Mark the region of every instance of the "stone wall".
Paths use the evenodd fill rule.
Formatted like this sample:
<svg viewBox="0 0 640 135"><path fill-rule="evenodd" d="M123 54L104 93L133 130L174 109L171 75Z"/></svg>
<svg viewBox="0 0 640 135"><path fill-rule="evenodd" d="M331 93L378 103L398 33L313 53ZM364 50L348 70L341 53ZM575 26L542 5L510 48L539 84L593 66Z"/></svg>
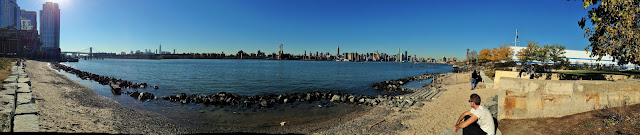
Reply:
<svg viewBox="0 0 640 135"><path fill-rule="evenodd" d="M552 117L559 117L602 108L606 106L613 107L640 103L640 80L608 81L565 80L550 80L524 79L508 77L501 77L500 81L498 97L498 119L518 119L529 118Z"/></svg>
<svg viewBox="0 0 640 135"><path fill-rule="evenodd" d="M519 72L507 71L496 71L495 74L494 86L492 87L498 88L502 77L508 77L517 78ZM560 80L563 76L562 74L552 73L535 73L533 79L538 80ZM601 80L617 81L631 79L637 79L632 76L622 75L621 75L606 74L601 76ZM528 79L530 78L530 74L524 73L523 72L521 78L524 79ZM584 78L578 77L576 78L572 78L576 80L581 80ZM587 76L584 80L589 80ZM568 76L564 76L568 78L570 77ZM572 79L568 79L568 80L572 80Z"/></svg>

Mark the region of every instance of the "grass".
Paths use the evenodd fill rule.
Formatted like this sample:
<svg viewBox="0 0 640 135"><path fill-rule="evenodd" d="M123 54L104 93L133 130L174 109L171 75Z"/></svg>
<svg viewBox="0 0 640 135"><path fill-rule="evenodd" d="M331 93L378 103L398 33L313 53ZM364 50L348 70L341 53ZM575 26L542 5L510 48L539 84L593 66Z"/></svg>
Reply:
<svg viewBox="0 0 640 135"><path fill-rule="evenodd" d="M2 80L2 81L8 78L11 72L10 69L11 69L11 65L12 59L6 58L0 58L0 80ZM3 83L0 83L0 87L4 86L3 85Z"/></svg>
<svg viewBox="0 0 640 135"><path fill-rule="evenodd" d="M606 71L588 70L580 70L576 71L559 71L554 73L559 73L573 75L583 75L606 74L624 75L640 75L640 71L636 70L624 71Z"/></svg>

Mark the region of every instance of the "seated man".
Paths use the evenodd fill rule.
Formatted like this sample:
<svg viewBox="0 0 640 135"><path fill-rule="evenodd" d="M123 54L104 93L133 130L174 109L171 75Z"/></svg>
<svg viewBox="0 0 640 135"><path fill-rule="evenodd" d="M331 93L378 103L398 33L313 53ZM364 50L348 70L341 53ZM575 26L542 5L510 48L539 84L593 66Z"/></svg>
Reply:
<svg viewBox="0 0 640 135"><path fill-rule="evenodd" d="M456 133L458 129L463 128L463 134L465 135L469 134L470 135L495 135L495 127L494 123L493 118L489 110L485 107L480 105L481 101L480 96L476 94L472 94L470 97L469 104L471 105L472 109L463 113L456 122L456 123L453 129Z"/></svg>

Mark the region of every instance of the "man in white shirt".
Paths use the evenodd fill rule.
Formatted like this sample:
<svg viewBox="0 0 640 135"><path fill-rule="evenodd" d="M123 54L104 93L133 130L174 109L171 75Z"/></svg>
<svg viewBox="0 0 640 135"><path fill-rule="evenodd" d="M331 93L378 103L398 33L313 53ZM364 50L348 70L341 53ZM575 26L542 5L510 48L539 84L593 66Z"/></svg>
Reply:
<svg viewBox="0 0 640 135"><path fill-rule="evenodd" d="M472 108L470 110L463 113L456 122L456 123L453 129L456 133L458 129L463 128L463 134L465 135L469 134L478 135L482 134L483 135L495 135L495 127L493 118L489 110L485 107L480 105L481 101L480 96L476 94L472 94L470 97L469 102Z"/></svg>

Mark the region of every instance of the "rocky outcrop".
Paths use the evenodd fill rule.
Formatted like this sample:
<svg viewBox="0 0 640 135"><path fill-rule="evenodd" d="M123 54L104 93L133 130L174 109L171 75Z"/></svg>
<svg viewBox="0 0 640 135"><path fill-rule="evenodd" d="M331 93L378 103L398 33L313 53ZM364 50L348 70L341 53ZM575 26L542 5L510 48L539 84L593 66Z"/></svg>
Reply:
<svg viewBox="0 0 640 135"><path fill-rule="evenodd" d="M375 83L371 86L376 90L387 91L389 92L402 91L409 91L409 89L401 87L405 84L412 81L420 80L424 80L433 78L437 76L439 74L425 74L423 75L415 76L404 78L399 79L395 80L386 81Z"/></svg>
<svg viewBox="0 0 640 135"><path fill-rule="evenodd" d="M110 81L112 83L120 84L118 85L122 88L142 88L153 87L151 86L150 86L146 83L135 83L130 81L124 80L117 78L99 75L87 72L70 67L59 63L52 63L53 67L53 68L65 71L66 72L73 74L80 78L84 80L90 80L98 82L100 84L105 85L109 85ZM158 86L153 86L154 89L158 89Z"/></svg>

